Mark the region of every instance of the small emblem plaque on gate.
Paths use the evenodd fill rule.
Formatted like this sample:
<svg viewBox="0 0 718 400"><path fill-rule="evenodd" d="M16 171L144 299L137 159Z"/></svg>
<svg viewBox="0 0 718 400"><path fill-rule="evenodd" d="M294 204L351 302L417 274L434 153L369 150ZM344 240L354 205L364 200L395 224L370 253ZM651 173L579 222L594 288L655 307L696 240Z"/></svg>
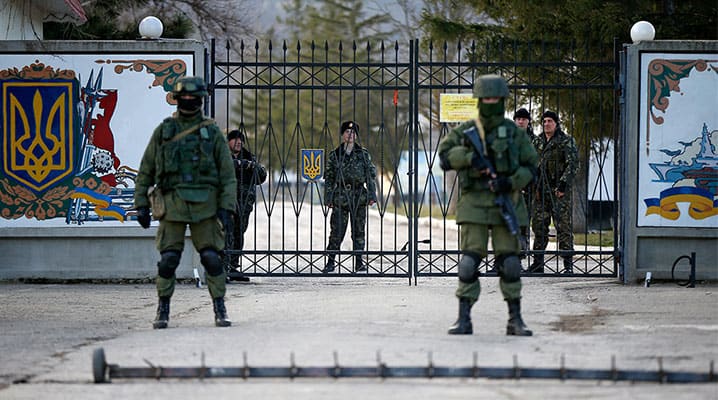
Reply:
<svg viewBox="0 0 718 400"><path fill-rule="evenodd" d="M324 149L301 149L302 169L302 177L309 181L316 181L322 178L323 174L323 157Z"/></svg>

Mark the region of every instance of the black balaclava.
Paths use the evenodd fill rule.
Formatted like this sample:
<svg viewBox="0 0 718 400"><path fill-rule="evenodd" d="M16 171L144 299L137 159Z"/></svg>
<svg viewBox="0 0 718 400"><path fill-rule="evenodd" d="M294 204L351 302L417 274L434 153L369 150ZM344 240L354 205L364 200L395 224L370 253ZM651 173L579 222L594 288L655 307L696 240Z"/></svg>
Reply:
<svg viewBox="0 0 718 400"><path fill-rule="evenodd" d="M500 98L499 102L492 104L483 103L479 98L479 114L481 122L487 132L500 125L504 121L505 107L505 98Z"/></svg>
<svg viewBox="0 0 718 400"><path fill-rule="evenodd" d="M197 96L193 96L188 99L180 97L177 98L178 109L182 114L189 115L194 114L200 111L202 107L202 97Z"/></svg>

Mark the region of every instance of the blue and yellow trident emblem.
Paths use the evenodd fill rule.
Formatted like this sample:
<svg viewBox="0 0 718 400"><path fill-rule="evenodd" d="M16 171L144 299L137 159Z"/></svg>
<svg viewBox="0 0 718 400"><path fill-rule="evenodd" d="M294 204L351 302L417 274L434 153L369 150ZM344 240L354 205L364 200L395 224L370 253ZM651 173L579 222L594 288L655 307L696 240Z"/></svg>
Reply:
<svg viewBox="0 0 718 400"><path fill-rule="evenodd" d="M323 157L324 149L301 149L302 167L302 177L309 181L315 181L321 179L323 174Z"/></svg>
<svg viewBox="0 0 718 400"><path fill-rule="evenodd" d="M36 192L41 192L58 182L73 172L74 164L74 118L73 98L75 81L71 80L51 80L47 81L8 81L0 82L2 91L3 149L3 173Z"/></svg>

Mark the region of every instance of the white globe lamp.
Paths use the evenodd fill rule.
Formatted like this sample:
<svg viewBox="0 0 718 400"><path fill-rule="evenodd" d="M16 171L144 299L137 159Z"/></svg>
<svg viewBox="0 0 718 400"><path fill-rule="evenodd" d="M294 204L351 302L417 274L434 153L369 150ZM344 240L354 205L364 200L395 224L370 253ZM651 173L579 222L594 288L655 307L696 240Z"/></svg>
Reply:
<svg viewBox="0 0 718 400"><path fill-rule="evenodd" d="M650 41L654 39L655 35L655 28L650 22L646 21L640 21L635 23L632 27L630 31L631 38L634 43L641 41Z"/></svg>
<svg viewBox="0 0 718 400"><path fill-rule="evenodd" d="M147 16L140 21L139 28L139 32L142 38L149 39L159 39L162 34L163 30L163 25L161 21L157 17L153 16Z"/></svg>

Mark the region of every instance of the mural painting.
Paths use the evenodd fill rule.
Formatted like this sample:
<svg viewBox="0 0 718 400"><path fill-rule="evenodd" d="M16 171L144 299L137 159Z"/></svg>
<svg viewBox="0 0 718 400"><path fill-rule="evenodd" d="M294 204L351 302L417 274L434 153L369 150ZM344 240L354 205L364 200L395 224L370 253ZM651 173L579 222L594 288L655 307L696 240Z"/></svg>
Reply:
<svg viewBox="0 0 718 400"><path fill-rule="evenodd" d="M639 138L639 209L637 226L652 227L718 227L718 54L690 54L644 53L641 57L641 96Z"/></svg>
<svg viewBox="0 0 718 400"><path fill-rule="evenodd" d="M4 54L0 66L0 105L2 109L2 151L0 155L0 226L51 226L93 223L123 223L133 216L132 205L135 178L144 149L154 128L175 110L175 102L170 93L173 83L183 75L194 75L194 54L135 55L131 54L32 54L28 55Z"/></svg>

